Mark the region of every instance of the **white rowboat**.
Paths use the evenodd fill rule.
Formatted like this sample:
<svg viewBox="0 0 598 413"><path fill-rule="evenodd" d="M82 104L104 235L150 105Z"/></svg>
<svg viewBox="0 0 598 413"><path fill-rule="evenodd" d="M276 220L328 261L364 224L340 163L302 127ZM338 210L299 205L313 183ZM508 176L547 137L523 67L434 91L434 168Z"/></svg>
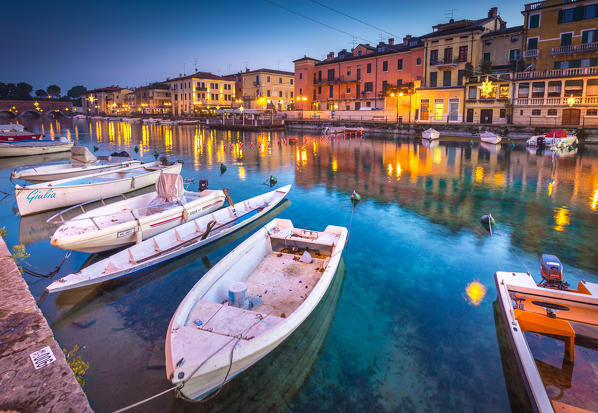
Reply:
<svg viewBox="0 0 598 413"><path fill-rule="evenodd" d="M225 195L222 190L205 190L201 192L184 191L177 199L168 200L160 196L156 191L120 201L85 212L69 220L61 225L52 236L50 241L51 245L59 248L91 253L102 252L140 242L168 230L192 219L198 218L218 210L224 205ZM47 221L54 221L56 215Z"/></svg>
<svg viewBox="0 0 598 413"><path fill-rule="evenodd" d="M495 144L495 145L500 143L502 139L500 136L491 132L485 132L480 134L480 139L481 141L486 143Z"/></svg>
<svg viewBox="0 0 598 413"><path fill-rule="evenodd" d="M11 174L11 179L23 179L32 182L43 182L52 181L80 176L112 170L141 164L141 162L130 158L116 157L105 157L105 159L99 160L85 147L71 147L71 163L40 166L13 170ZM85 154L82 156L77 156L80 154Z"/></svg>
<svg viewBox="0 0 598 413"><path fill-rule="evenodd" d="M57 208L61 208L97 199L103 199L129 192L155 183L162 172L179 174L183 165L177 162L171 165L164 165L159 161L123 168L113 171L104 172L32 185L22 186L15 184L15 194L19 211L22 216Z"/></svg>
<svg viewBox="0 0 598 413"><path fill-rule="evenodd" d="M93 264L75 273L53 282L45 289L51 293L86 286L133 274L148 268L173 259L179 256L202 247L235 231L247 225L265 215L283 200L290 190L291 184L274 191L238 203L233 207L228 207L178 226ZM213 226L207 234L208 225ZM213 220L216 224L210 224Z"/></svg>
<svg viewBox="0 0 598 413"><path fill-rule="evenodd" d="M22 156L37 155L51 153L62 152L70 150L73 145L73 143L69 141L65 142L61 141L39 140L24 140L22 141L6 143L8 142L0 142L0 157L11 157Z"/></svg>
<svg viewBox="0 0 598 413"><path fill-rule="evenodd" d="M328 226L324 232L295 229L290 220L274 219L231 252L203 276L182 301L170 322L165 343L167 378L177 385L181 385L180 394L190 399L200 399L255 363L273 350L304 322L321 300L335 276L347 236L347 228Z"/></svg>
<svg viewBox="0 0 598 413"><path fill-rule="evenodd" d="M438 131L432 128L430 128L422 132L422 139L429 140L434 140L439 139L440 135Z"/></svg>

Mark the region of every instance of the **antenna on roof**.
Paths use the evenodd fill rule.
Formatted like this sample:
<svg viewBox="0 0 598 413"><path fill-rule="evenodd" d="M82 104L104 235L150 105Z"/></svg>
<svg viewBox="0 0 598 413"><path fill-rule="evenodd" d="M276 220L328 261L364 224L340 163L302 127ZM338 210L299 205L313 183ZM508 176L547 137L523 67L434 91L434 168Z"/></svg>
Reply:
<svg viewBox="0 0 598 413"><path fill-rule="evenodd" d="M183 72L183 76L186 76L186 63L184 62L183 64L184 68Z"/></svg>
<svg viewBox="0 0 598 413"><path fill-rule="evenodd" d="M453 20L454 18L454 12L460 10L458 9L447 9L444 14L445 18Z"/></svg>
<svg viewBox="0 0 598 413"><path fill-rule="evenodd" d="M199 59L195 58L194 61L194 70L196 74L198 72L197 65L197 60Z"/></svg>

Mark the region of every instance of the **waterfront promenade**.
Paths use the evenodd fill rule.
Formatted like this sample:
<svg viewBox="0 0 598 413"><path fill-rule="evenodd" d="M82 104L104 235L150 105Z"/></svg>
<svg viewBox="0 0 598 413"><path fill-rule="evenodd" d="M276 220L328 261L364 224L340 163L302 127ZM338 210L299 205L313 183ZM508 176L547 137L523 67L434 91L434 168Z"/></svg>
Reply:
<svg viewBox="0 0 598 413"><path fill-rule="evenodd" d="M0 389L0 411L16 411L22 413L65 412L74 412L81 413L92 412L86 396L67 363L60 346L56 341L48 324L11 256L2 238L0 238ZM46 348L50 348L57 360L38 369L34 367L30 354ZM38 358L39 367L45 362Z"/></svg>

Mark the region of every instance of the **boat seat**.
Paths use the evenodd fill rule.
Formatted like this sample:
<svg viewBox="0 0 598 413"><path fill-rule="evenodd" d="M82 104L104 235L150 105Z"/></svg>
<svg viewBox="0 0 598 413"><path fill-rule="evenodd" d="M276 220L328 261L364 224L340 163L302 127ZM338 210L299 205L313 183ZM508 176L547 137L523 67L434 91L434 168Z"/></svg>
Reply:
<svg viewBox="0 0 598 413"><path fill-rule="evenodd" d="M524 331L529 331L537 333L555 335L560 337L564 337L567 342L567 351L569 358L573 363L574 359L574 344L576 335L571 325L568 321L556 318L552 318L541 314L514 309L514 315L519 324L520 328Z"/></svg>

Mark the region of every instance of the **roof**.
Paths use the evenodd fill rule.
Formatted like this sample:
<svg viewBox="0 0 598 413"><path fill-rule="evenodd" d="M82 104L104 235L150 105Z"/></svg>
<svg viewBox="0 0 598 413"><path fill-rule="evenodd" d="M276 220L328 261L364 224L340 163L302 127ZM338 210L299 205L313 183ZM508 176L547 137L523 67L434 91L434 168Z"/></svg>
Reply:
<svg viewBox="0 0 598 413"><path fill-rule="evenodd" d="M253 70L239 73L240 75L258 73L263 72L277 74L292 76L296 73L293 72L277 70L264 68L260 68L260 69Z"/></svg>
<svg viewBox="0 0 598 413"><path fill-rule="evenodd" d="M118 92L125 89L117 86L110 86L108 87L100 88L86 91L85 94L98 93L105 93Z"/></svg>
<svg viewBox="0 0 598 413"><path fill-rule="evenodd" d="M309 57L305 56L299 59L294 60L293 63L294 63L304 60L311 60L316 62L320 62L318 61L320 60Z"/></svg>
<svg viewBox="0 0 598 413"><path fill-rule="evenodd" d="M409 46L405 46L403 43L394 45L384 44L384 50L379 52L378 53L377 48L373 48L375 52L359 56L354 56L352 55L344 57L338 57L338 56L333 59L328 59L316 62L316 66L324 65L328 64L348 61L371 58L377 56L406 52L411 50L411 49L423 47L422 43L418 41L417 45ZM412 40L416 40L414 37ZM349 54L351 52L346 52Z"/></svg>
<svg viewBox="0 0 598 413"><path fill-rule="evenodd" d="M521 25L520 26L516 26L509 28L499 30L486 33L481 36L483 37L488 37L500 35L504 35L523 32L525 26Z"/></svg>
<svg viewBox="0 0 598 413"><path fill-rule="evenodd" d="M164 83L169 83L174 81L178 81L195 78L201 79L218 80L228 80L226 79L225 79L221 76L217 75L207 72L198 72L196 73L191 75L181 76L171 79L167 79Z"/></svg>
<svg viewBox="0 0 598 413"><path fill-rule="evenodd" d="M484 30L483 24L484 24L493 19L495 17L488 17L483 19L473 20L465 20L453 21L449 23L444 24L440 24L432 27L439 29L430 33L420 36L420 38L424 39L454 34L483 30Z"/></svg>

